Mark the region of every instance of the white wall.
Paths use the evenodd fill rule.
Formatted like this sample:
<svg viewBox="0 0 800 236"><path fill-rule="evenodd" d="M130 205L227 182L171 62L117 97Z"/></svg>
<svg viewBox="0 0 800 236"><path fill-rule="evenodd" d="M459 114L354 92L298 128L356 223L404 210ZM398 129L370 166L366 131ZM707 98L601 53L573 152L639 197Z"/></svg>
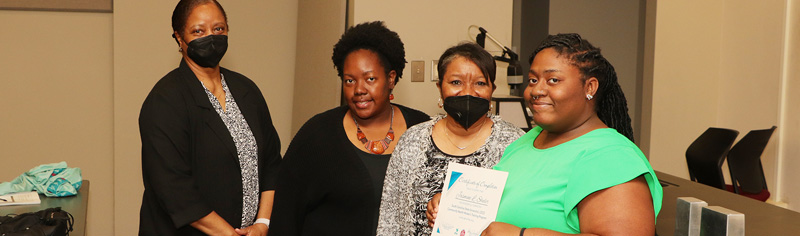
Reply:
<svg viewBox="0 0 800 236"><path fill-rule="evenodd" d="M108 235L113 228L113 211L109 211L113 206L113 152L112 55L112 13L91 13L0 10L0 22L4 22L4 33L0 40L0 82L0 98L3 102L3 110L0 115L0 182L8 182L37 165L65 161L69 167L81 167L83 179L91 180L89 204L87 211L87 235Z"/></svg>
<svg viewBox="0 0 800 236"><path fill-rule="evenodd" d="M495 1L463 0L426 1L422 0L394 1L356 0L354 6L354 20L356 24L368 21L383 20L388 28L398 33L405 45L407 65L402 78L394 91L395 97L394 102L414 108L431 115L445 112L437 106L437 101L440 96L435 83L430 81L431 60L437 60L444 50L461 42L473 39L478 30L473 30L472 34L467 33L468 26L475 24L484 28L499 41L506 46L511 47L512 9L512 0ZM424 60L426 65L425 72L425 82L411 82L410 63L414 60ZM498 87L496 94L504 93L508 94L505 65L498 70L496 83ZM487 38L486 47L493 55L501 55L501 50L494 46Z"/></svg>

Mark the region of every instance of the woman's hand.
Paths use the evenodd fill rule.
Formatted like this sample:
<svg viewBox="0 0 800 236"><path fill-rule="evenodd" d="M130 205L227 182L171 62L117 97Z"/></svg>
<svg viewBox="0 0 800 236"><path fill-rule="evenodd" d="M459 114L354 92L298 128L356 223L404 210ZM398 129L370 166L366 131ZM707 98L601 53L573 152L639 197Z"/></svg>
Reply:
<svg viewBox="0 0 800 236"><path fill-rule="evenodd" d="M436 217L438 212L438 208L441 196L441 193L436 193L428 203L427 205L426 216L428 220L428 223L429 227L433 227L435 222Z"/></svg>
<svg viewBox="0 0 800 236"><path fill-rule="evenodd" d="M206 216L190 224L193 227L199 230L208 235L238 235L238 234L231 225L215 212L213 211Z"/></svg>
<svg viewBox="0 0 800 236"><path fill-rule="evenodd" d="M506 236L511 235L516 236L514 235L519 235L521 228L515 226L507 223L499 222L492 222L481 234L481 236L486 236L501 235Z"/></svg>
<svg viewBox="0 0 800 236"><path fill-rule="evenodd" d="M236 233L240 235L255 236L266 236L268 232L268 228L265 224L257 223L242 229L235 229Z"/></svg>

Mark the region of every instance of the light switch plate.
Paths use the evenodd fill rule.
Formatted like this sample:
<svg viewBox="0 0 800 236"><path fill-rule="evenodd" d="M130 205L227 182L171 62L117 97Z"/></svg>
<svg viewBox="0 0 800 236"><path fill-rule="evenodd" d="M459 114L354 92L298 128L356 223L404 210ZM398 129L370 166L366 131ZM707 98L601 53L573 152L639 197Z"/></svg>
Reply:
<svg viewBox="0 0 800 236"><path fill-rule="evenodd" d="M438 67L438 60L432 60L431 63L431 75L430 80L433 82L435 82L439 80Z"/></svg>
<svg viewBox="0 0 800 236"><path fill-rule="evenodd" d="M425 72L425 65L424 61L420 60L416 60L411 62L411 81L414 82L424 82Z"/></svg>

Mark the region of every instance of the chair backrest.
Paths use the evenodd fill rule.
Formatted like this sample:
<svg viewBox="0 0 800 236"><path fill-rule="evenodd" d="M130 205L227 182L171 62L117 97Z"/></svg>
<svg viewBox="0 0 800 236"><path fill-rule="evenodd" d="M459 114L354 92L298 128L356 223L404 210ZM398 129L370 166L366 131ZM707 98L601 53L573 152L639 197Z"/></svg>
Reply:
<svg viewBox="0 0 800 236"><path fill-rule="evenodd" d="M736 193L739 193L740 190L749 193L758 193L762 190L767 190L766 182L761 161L761 156L773 133L777 126L773 126L771 129L753 130L749 132L739 141L731 149L728 154L728 164L731 176L732 184Z"/></svg>
<svg viewBox="0 0 800 236"><path fill-rule="evenodd" d="M733 143L738 135L738 131L729 129L711 127L698 137L688 148L686 152L686 158L691 180L714 187L721 189L726 189L721 167Z"/></svg>

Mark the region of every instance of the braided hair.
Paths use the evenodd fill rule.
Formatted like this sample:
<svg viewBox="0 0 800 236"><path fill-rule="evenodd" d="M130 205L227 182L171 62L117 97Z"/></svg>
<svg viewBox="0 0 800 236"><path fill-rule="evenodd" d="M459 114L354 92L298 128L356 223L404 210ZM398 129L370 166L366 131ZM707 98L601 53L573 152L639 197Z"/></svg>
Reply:
<svg viewBox="0 0 800 236"><path fill-rule="evenodd" d="M577 67L583 76L582 79L585 83L586 79L593 77L597 78L599 87L594 97L596 100L595 111L601 121L609 127L616 130L633 142L634 140L630 117L628 113L627 102L622 90L618 82L617 76L613 66L603 56L600 49L592 45L578 34L571 33L567 34L548 35L545 39L532 54L529 60L531 64L537 53L547 48L552 48L560 55L565 57L573 65Z"/></svg>

